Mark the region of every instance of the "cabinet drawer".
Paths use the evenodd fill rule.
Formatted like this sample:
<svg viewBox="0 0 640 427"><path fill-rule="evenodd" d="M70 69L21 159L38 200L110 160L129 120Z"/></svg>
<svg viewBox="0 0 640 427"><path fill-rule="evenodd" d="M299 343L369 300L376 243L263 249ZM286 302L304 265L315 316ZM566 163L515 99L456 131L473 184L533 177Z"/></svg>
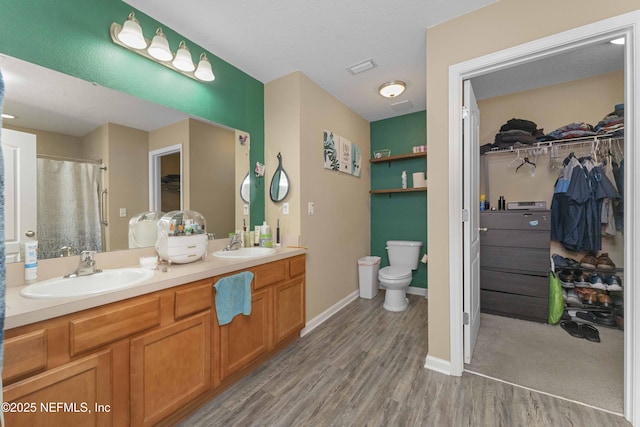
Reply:
<svg viewBox="0 0 640 427"><path fill-rule="evenodd" d="M2 376L5 383L29 373L34 373L45 369L47 362L47 337L46 330L43 329L5 340L4 345L4 350L3 369Z"/></svg>
<svg viewBox="0 0 640 427"><path fill-rule="evenodd" d="M482 267L496 270L516 272L527 274L547 275L550 268L549 248L524 248L491 246L482 246L480 252L480 262Z"/></svg>
<svg viewBox="0 0 640 427"><path fill-rule="evenodd" d="M160 296L137 299L131 302L116 303L96 312L92 312L86 317L69 321L70 345L70 354L73 356L84 351L112 342L160 324Z"/></svg>
<svg viewBox="0 0 640 427"><path fill-rule="evenodd" d="M536 321L546 323L548 320L548 300L546 299L500 292L481 290L481 311L488 313L501 315L520 319Z"/></svg>
<svg viewBox="0 0 640 427"><path fill-rule="evenodd" d="M480 213L480 226L492 229L523 230L550 230L550 211L546 210L538 211L492 211Z"/></svg>
<svg viewBox="0 0 640 427"><path fill-rule="evenodd" d="M533 296L541 298L548 298L549 280L547 276L539 276L519 274L491 270L482 268L480 274L480 288L484 290L491 290L529 296Z"/></svg>
<svg viewBox="0 0 640 427"><path fill-rule="evenodd" d="M277 261L275 262L256 267L253 271L254 275L254 285L256 290L285 280L287 275L287 261Z"/></svg>
<svg viewBox="0 0 640 427"><path fill-rule="evenodd" d="M289 266L289 273L290 277L293 277L304 274L306 269L306 265L305 256L303 255L291 259Z"/></svg>
<svg viewBox="0 0 640 427"><path fill-rule="evenodd" d="M211 308L212 302L212 287L213 285L211 281L206 281L206 283L188 288L175 291L175 305L174 314L176 320Z"/></svg>
<svg viewBox="0 0 640 427"><path fill-rule="evenodd" d="M550 245L550 232L543 230L508 230L488 228L488 230L480 233L480 242L482 247L489 246L500 246L522 248L538 248L545 249L549 252Z"/></svg>

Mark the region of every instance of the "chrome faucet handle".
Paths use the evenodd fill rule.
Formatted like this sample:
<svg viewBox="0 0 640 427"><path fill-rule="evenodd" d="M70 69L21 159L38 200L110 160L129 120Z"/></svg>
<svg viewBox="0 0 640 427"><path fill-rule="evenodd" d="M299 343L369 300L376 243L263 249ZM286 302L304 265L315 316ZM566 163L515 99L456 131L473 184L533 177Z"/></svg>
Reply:
<svg viewBox="0 0 640 427"><path fill-rule="evenodd" d="M96 253L96 251L82 251L81 254L81 262L94 262L94 260L93 258Z"/></svg>

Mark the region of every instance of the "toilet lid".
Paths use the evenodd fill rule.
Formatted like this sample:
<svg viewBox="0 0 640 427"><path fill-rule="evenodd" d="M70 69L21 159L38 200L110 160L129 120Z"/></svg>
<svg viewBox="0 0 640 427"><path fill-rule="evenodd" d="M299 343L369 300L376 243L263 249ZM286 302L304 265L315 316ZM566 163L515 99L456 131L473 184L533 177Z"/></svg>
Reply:
<svg viewBox="0 0 640 427"><path fill-rule="evenodd" d="M384 268L379 271L379 277L389 279L401 279L406 278L411 276L411 272L410 268L389 266Z"/></svg>

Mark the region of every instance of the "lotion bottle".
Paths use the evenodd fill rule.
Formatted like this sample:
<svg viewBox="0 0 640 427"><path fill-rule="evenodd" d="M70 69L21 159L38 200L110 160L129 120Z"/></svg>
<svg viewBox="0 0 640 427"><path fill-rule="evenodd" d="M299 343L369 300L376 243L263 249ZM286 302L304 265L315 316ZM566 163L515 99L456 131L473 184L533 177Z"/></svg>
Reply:
<svg viewBox="0 0 640 427"><path fill-rule="evenodd" d="M37 270L38 248L38 240L32 240L24 243L24 251L25 273L25 283L29 284L37 281Z"/></svg>

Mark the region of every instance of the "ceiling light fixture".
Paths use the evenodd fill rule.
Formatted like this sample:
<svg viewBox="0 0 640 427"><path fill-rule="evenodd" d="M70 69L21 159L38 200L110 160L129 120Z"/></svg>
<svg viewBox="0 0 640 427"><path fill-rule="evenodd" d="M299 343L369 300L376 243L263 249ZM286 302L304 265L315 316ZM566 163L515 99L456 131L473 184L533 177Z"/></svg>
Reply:
<svg viewBox="0 0 640 427"><path fill-rule="evenodd" d="M403 93L406 87L405 82L401 81L390 81L380 85L378 89L379 93L384 97L388 98L392 98L397 96Z"/></svg>
<svg viewBox="0 0 640 427"><path fill-rule="evenodd" d="M610 41L610 43L618 45L624 45L625 43L625 37L621 37Z"/></svg>
<svg viewBox="0 0 640 427"><path fill-rule="evenodd" d="M158 28L151 42L144 37L141 27L132 11L123 25L114 22L111 24L110 31L111 38L113 42L127 49L195 80L206 82L213 81L215 78L210 60L207 57L205 53L201 53L197 69L193 61L188 48L185 42L181 41L177 52L175 55L171 50L167 39L161 28Z"/></svg>

